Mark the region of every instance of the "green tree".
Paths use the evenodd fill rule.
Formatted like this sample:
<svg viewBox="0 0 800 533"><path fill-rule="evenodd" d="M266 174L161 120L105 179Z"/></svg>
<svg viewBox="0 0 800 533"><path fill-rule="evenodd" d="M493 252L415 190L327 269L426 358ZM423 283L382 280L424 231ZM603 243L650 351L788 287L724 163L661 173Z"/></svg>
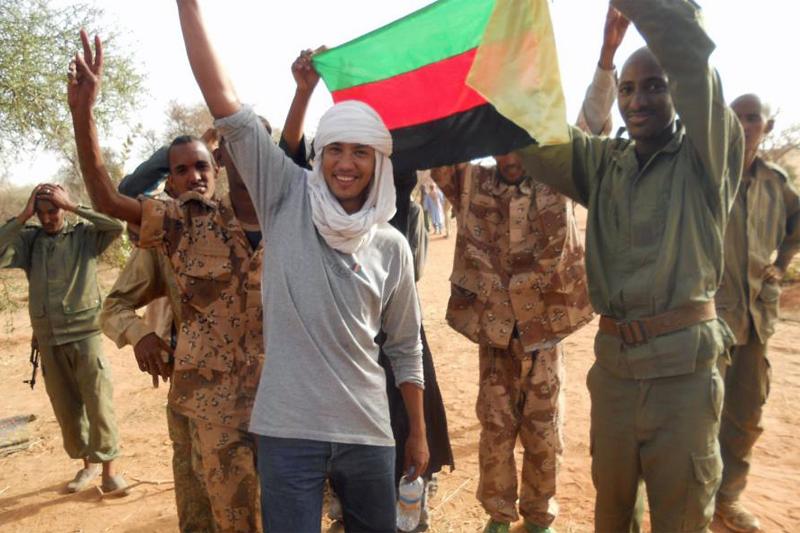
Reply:
<svg viewBox="0 0 800 533"><path fill-rule="evenodd" d="M105 129L112 124L119 124L136 105L143 88L143 78L130 55L115 46L119 36L102 21L102 10L87 4L79 3L63 7L52 6L49 0L0 0L0 103L0 163L4 166L13 161L19 152L36 148L56 151L69 160L74 152L71 120L66 101L66 77L69 61L80 47L78 33L82 27L91 33L102 32L107 53L104 86L96 112L98 126Z"/></svg>

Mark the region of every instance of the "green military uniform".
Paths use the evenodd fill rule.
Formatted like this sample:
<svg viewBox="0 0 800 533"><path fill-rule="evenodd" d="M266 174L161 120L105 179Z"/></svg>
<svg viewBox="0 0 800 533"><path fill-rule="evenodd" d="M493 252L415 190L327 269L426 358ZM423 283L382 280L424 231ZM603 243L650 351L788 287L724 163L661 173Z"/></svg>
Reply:
<svg viewBox="0 0 800 533"><path fill-rule="evenodd" d="M29 311L34 334L39 344L46 389L62 432L64 447L70 457L77 459L87 458L91 462L108 462L117 456L117 429L112 403L112 388L109 365L101 350L99 320L101 298L96 276L97 257L122 233L122 223L80 206L75 212L89 222L67 223L57 235L48 235L38 226L24 225L13 219L0 227L0 267L25 269L29 282Z"/></svg>
<svg viewBox="0 0 800 533"><path fill-rule="evenodd" d="M599 332L595 342L596 361L587 378L592 402L591 423L592 476L597 492L595 526L597 531L625 531L634 526L638 483L643 478L647 488L653 531L698 531L706 529L713 515L713 497L720 480L722 466L717 442L723 387L715 362L734 339L724 321L714 318L712 301L723 274L723 233L741 174L743 147L741 126L724 102L719 79L707 62L714 46L699 24L696 5L686 0L612 0L612 4L635 24L668 76L671 95L681 123L670 142L640 167L632 141L591 137L573 128L571 144L548 147L531 147L522 152L528 172L588 207L586 266L592 307L618 328L618 334ZM672 315L706 314L712 314L659 335L631 335L642 322L677 309Z"/></svg>
<svg viewBox="0 0 800 533"><path fill-rule="evenodd" d="M161 298L168 300L176 328L181 324L181 312L180 293L172 269L167 260L153 249L137 249L133 253L105 301L101 318L103 332L121 348L129 344L134 347L145 335L172 328L156 327L137 315L136 310ZM209 498L200 474L195 468L197 461L192 452L192 432L189 418L166 405L168 431L173 450L172 464L177 512L180 532L209 532L215 529ZM167 337L164 341L169 344L171 339Z"/></svg>
<svg viewBox="0 0 800 533"><path fill-rule="evenodd" d="M744 176L732 209L725 237L725 274L716 298L717 310L731 328L737 341L731 352L730 368L720 365L725 375L725 399L720 432L720 443L724 467L718 500L728 502L737 501L745 487L750 464L751 450L763 430L761 423L762 408L767 399L770 381L767 342L774 331L778 315L780 285L763 281L764 270L772 263L773 253L778 252L774 264L785 269L800 248L800 198L783 170L756 157L752 167Z"/></svg>

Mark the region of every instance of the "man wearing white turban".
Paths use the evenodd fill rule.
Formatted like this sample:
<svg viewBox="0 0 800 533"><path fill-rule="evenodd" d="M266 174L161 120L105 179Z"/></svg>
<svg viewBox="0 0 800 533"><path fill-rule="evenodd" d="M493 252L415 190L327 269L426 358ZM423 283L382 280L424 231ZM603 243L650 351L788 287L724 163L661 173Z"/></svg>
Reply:
<svg viewBox="0 0 800 533"><path fill-rule="evenodd" d="M266 246L262 290L264 309L265 362L249 427L258 439L258 468L261 481L264 532L319 532L324 479L330 478L342 503L346 531L395 531L394 444L385 388L385 374L378 362L377 332L386 333L383 349L390 361L409 416L410 434L404 451L406 469L424 473L429 458L422 406L422 371L419 306L414 282L413 259L406 239L386 222L394 215L395 197L391 165L392 138L375 110L360 102L345 102L332 107L319 121L312 172L300 168L280 151L249 107L242 106L208 39L196 0L178 0L179 14L190 64L210 111L247 186L257 211Z"/></svg>

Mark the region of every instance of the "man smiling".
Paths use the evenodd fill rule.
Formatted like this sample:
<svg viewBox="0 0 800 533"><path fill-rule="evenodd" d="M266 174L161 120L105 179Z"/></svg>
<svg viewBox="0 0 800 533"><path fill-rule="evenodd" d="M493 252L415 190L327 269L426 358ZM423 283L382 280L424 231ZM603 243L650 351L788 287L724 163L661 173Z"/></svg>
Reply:
<svg viewBox="0 0 800 533"><path fill-rule="evenodd" d="M596 531L628 531L635 526L637 490L642 477L646 485L653 532L703 531L711 520L722 467L717 439L724 386L715 363L732 342L731 330L716 316L713 299L723 275L723 235L740 177L743 158L742 129L724 101L719 77L708 63L714 44L701 27L699 8L689 0L612 0L611 4L634 23L649 46L634 53L622 68L618 94L619 108L632 140L593 138L573 129L571 144L524 150L524 161L530 173L588 207L586 264L591 304L602 315L595 343L596 362L586 378L592 401L591 424L592 475L597 492L595 519Z"/></svg>
<svg viewBox="0 0 800 533"><path fill-rule="evenodd" d="M418 474L425 471L428 455L422 406L422 373L419 307L414 283L413 260L405 238L387 223L396 210L391 160L392 139L376 111L362 103L350 101L334 106L321 118L314 144L316 156L311 172L298 167L275 146L251 109L241 104L210 43L196 1L179 0L179 14L190 64L207 104L248 187L266 240L263 293L267 356L249 429L258 435L258 457L265 531L320 531L323 484L329 476L342 503L345 528L350 531L395 531L394 444L385 389L385 374L378 362L379 349L375 339L381 329L387 334L383 349L390 360L407 409L411 428L405 451L407 464Z"/></svg>

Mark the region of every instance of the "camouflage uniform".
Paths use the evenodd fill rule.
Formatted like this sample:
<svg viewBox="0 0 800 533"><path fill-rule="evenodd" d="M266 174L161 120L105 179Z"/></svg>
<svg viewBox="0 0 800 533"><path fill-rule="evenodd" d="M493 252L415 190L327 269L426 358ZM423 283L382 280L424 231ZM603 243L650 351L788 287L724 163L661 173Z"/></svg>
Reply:
<svg viewBox="0 0 800 533"><path fill-rule="evenodd" d="M140 244L144 248L156 247L171 264L181 297L181 322L178 334L169 404L174 411L189 418L193 461L209 496L217 531L261 531L260 512L255 463L255 443L247 430L263 361L262 310L260 286L263 250L263 242L253 251L229 203L206 199L194 192L187 192L176 201L144 200Z"/></svg>
<svg viewBox="0 0 800 533"><path fill-rule="evenodd" d="M481 424L480 466L481 477L477 496L492 519L501 522L517 521L517 473L512 452L519 434L524 448L523 485L520 497L520 513L532 523L548 527L555 517L556 472L562 447L561 441L559 401L563 371L560 340L591 320L592 313L587 294L583 258L572 203L548 187L526 178L518 185L506 185L493 169L468 165L433 169L432 176L457 211L458 231L447 320L452 327L479 345L481 378L476 410Z"/></svg>
<svg viewBox="0 0 800 533"><path fill-rule="evenodd" d="M181 321L180 295L171 266L166 259L154 249L135 249L104 303L101 319L102 331L120 348L128 345L135 346L145 336L154 333L170 345L173 332ZM214 525L209 498L199 476L192 464L192 441L189 418L176 412L169 404L166 408L167 427L172 446L172 465L175 497L180 531L184 533L213 531ZM153 315L150 311L156 303L160 312L157 320L153 321ZM136 310L147 304L147 310L144 317L137 316Z"/></svg>

